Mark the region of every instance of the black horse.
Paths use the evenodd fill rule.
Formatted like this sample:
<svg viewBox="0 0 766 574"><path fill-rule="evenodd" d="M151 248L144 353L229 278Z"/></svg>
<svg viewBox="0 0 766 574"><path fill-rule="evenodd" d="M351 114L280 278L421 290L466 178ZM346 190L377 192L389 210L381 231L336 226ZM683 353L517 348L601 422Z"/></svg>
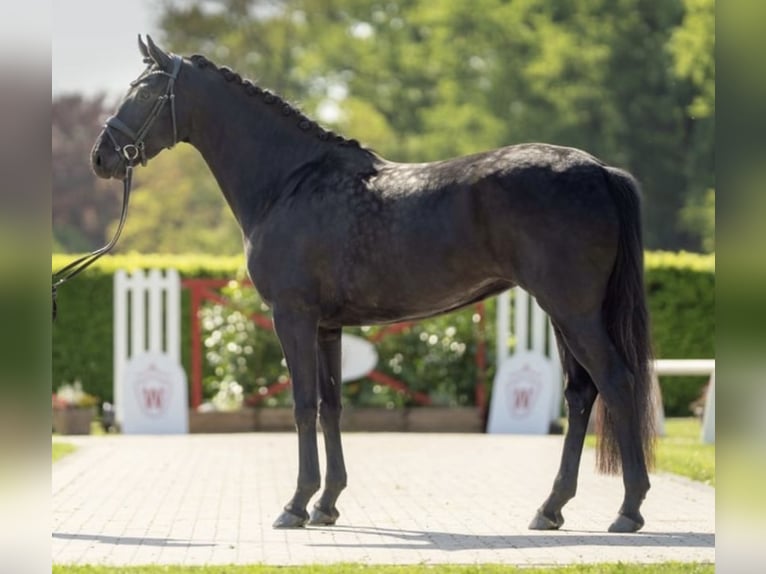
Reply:
<svg viewBox="0 0 766 574"><path fill-rule="evenodd" d="M534 295L553 321L565 372L569 421L560 468L551 491L529 526L534 529L558 529L563 523L562 508L575 494L583 440L596 395L599 426L598 468L605 472L623 472L625 499L609 531L636 531L645 524L639 508L650 486L647 472L654 432L649 363L648 319L643 282L643 256L638 185L630 175L576 149L538 143L513 146L433 163L405 164L388 161L358 143L325 130L275 94L196 54L187 59L162 51L148 37L148 46L138 39L146 67L96 141L90 161L99 177L123 179L128 164L142 163L178 141L190 142L203 155L241 227L250 278L273 311L274 324L290 371L299 446L299 469L296 492L274 524L275 528L335 523L339 515L335 503L347 480L340 438L341 392L341 330L344 325L378 324L426 317L454 310L519 285ZM325 438L327 462L324 490L309 517L306 505L320 487L316 424L318 415Z"/></svg>

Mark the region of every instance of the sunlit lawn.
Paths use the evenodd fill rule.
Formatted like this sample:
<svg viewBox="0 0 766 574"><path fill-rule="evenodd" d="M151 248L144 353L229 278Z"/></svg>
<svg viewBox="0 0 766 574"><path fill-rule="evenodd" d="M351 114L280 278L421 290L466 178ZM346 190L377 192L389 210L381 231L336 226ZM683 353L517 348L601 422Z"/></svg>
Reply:
<svg viewBox="0 0 766 574"><path fill-rule="evenodd" d="M64 436L54 433L52 437L52 462L55 462L68 454L75 451L77 448L76 446L67 442ZM100 422L94 421L91 425L90 435L106 435Z"/></svg>
<svg viewBox="0 0 766 574"><path fill-rule="evenodd" d="M665 424L666 436L661 438L658 443L656 461L657 470L669 472L681 475L715 486L715 445L701 443L701 424L699 419L691 417L678 419L667 419Z"/></svg>
<svg viewBox="0 0 766 574"><path fill-rule="evenodd" d="M511 566L486 564L476 565L371 565L347 564L284 566L250 565L226 566L161 566L157 565L130 567L87 566L53 566L52 574L258 574L498 574L502 573L547 574L647 574L713 574L715 565L709 564L681 563L669 563L638 565L618 563L612 564L580 565L563 567L519 568Z"/></svg>
<svg viewBox="0 0 766 574"><path fill-rule="evenodd" d="M52 462L55 462L70 453L76 450L76 448L74 445L54 439L52 442Z"/></svg>

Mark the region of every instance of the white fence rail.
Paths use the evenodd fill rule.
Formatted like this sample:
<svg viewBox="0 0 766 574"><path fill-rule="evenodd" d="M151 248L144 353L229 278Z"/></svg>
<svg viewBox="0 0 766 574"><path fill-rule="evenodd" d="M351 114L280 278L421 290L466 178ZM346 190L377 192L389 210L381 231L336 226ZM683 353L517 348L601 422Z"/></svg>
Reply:
<svg viewBox="0 0 766 574"><path fill-rule="evenodd" d="M654 372L660 376L695 376L712 375L715 371L715 359L658 359L654 361Z"/></svg>
<svg viewBox="0 0 766 574"><path fill-rule="evenodd" d="M658 376L711 376L705 399L701 435L701 440L706 443L715 443L715 359L656 359L653 364L653 372L654 384L659 387ZM664 412L660 403L658 413L658 418L661 424L660 432L664 435Z"/></svg>

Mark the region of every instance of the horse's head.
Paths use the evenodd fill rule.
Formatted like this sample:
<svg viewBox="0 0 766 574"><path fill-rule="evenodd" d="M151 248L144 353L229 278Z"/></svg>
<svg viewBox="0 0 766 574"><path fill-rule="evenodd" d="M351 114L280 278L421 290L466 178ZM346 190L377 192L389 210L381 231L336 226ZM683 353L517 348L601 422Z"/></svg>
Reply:
<svg viewBox="0 0 766 574"><path fill-rule="evenodd" d="M128 165L144 164L163 149L172 147L179 139L175 100L175 84L183 65L182 57L167 53L155 45L151 38L147 36L148 46L138 37L140 51L147 66L146 70L130 84L130 89L120 104L116 113L108 119L91 152L91 164L94 171L99 177L108 178L113 177L123 179Z"/></svg>

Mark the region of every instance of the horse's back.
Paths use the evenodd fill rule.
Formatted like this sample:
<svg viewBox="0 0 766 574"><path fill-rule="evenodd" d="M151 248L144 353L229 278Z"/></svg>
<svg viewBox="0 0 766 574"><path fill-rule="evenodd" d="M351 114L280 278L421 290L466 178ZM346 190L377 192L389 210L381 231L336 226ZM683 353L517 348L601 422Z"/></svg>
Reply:
<svg viewBox="0 0 766 574"><path fill-rule="evenodd" d="M553 283L576 286L579 282L606 281L614 256L617 231L602 162L580 150L537 144L508 147L440 162L417 164L383 163L361 192L358 212L351 206L349 215L355 230L342 245L344 260L338 271L343 280L344 308L353 308L356 315L377 315L382 321L399 315L416 316L452 309L493 294L515 284L542 291ZM578 274L591 276L579 280Z"/></svg>
<svg viewBox="0 0 766 574"><path fill-rule="evenodd" d="M592 155L577 148L541 143L526 143L513 145L444 160L424 163L402 163L381 161L372 180L372 186L381 190L392 190L398 193L421 193L429 191L444 191L445 187L451 185L474 185L484 180L544 173L553 174L580 173L605 167L605 163Z"/></svg>
<svg viewBox="0 0 766 574"><path fill-rule="evenodd" d="M381 197L388 198L387 228L393 233L405 233L408 246L439 234L439 241L450 243L450 249L470 249L477 265L483 263L502 276L512 275L519 280L525 271L521 267L525 260L555 261L548 253L560 253L563 257L569 252L599 247L612 248L617 236L615 207L611 197L604 163L584 151L574 148L535 143L517 145L438 162L419 164L392 164L380 170L373 183Z"/></svg>

